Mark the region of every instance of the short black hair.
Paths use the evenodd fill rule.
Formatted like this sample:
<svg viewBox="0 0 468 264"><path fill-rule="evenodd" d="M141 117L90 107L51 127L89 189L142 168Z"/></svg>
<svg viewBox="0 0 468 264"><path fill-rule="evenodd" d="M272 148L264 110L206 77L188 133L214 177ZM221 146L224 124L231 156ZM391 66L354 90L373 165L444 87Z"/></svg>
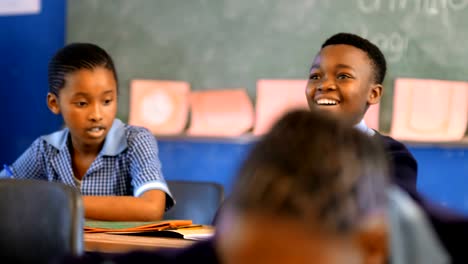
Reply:
<svg viewBox="0 0 468 264"><path fill-rule="evenodd" d="M334 35L329 38L322 44L321 48L331 45L335 45L342 44L349 45L357 48L365 52L369 58L371 60L374 74L374 81L379 84L383 83L386 73L387 68L386 63L385 57L379 48L374 44L368 40L357 35L349 33L339 33Z"/></svg>
<svg viewBox="0 0 468 264"><path fill-rule="evenodd" d="M231 206L240 213L262 213L291 217L307 223L315 222L335 233L347 233L356 230L361 220L372 213L386 209L387 161L380 144L352 127L315 111L298 110L289 113L277 122L270 131L254 145L239 173L232 195Z"/></svg>
<svg viewBox="0 0 468 264"><path fill-rule="evenodd" d="M73 43L67 45L58 51L51 59L48 66L48 74L49 92L58 96L59 92L65 85L65 79L66 75L82 69L87 69L91 70L97 67L102 67L111 70L117 83L118 80L113 60L105 50L95 44L87 43Z"/></svg>

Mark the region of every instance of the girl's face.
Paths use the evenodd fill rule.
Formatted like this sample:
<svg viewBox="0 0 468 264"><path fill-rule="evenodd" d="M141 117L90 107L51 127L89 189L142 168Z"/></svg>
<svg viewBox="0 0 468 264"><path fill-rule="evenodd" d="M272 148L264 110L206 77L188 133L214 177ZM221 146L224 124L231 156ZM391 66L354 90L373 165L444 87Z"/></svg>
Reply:
<svg viewBox="0 0 468 264"><path fill-rule="evenodd" d="M111 70L102 67L97 67L91 70L86 69L79 70L65 76L65 85L59 92L58 97L50 93L48 95L48 105L52 112L62 115L65 123L70 131L72 142L74 147L100 147L103 143L106 136L112 125L116 115L117 109L117 86L115 78Z"/></svg>

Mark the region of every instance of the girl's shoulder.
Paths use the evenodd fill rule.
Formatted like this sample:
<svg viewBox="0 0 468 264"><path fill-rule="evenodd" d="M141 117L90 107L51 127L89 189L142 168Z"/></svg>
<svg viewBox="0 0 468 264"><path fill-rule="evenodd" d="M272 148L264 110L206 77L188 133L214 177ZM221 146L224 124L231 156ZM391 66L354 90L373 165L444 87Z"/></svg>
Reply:
<svg viewBox="0 0 468 264"><path fill-rule="evenodd" d="M154 149L156 144L156 137L146 128L139 126L125 124L123 127L125 138L126 144L129 149Z"/></svg>

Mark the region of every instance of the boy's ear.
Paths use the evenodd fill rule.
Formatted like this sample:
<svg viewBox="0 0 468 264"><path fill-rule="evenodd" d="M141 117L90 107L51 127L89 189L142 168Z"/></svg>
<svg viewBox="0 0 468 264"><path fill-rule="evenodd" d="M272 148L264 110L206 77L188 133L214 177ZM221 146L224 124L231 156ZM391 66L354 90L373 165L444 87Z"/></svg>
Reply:
<svg viewBox="0 0 468 264"><path fill-rule="evenodd" d="M60 114L60 109L59 105L58 98L55 94L51 93L48 93L47 96L47 105L51 112L52 112L55 114Z"/></svg>
<svg viewBox="0 0 468 264"><path fill-rule="evenodd" d="M369 217L361 227L356 235L355 239L358 249L360 250L365 264L381 264L388 263L390 249L389 248L389 228L386 219L384 215L374 215Z"/></svg>
<svg viewBox="0 0 468 264"><path fill-rule="evenodd" d="M370 90L368 97L367 103L370 105L376 104L379 103L383 93L383 85L379 84L373 84Z"/></svg>

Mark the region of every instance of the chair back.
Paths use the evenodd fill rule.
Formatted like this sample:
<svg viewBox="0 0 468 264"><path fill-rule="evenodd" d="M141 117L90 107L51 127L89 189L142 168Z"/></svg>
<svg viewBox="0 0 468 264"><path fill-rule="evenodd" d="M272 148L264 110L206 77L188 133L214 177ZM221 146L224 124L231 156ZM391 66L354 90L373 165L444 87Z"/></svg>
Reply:
<svg viewBox="0 0 468 264"><path fill-rule="evenodd" d="M0 184L0 260L9 260L14 263L48 263L53 259L65 255L78 255L82 253L83 229L83 217L82 202L79 194L74 188L60 183L32 180L1 179Z"/></svg>
<svg viewBox="0 0 468 264"><path fill-rule="evenodd" d="M370 106L369 107L365 114L364 119L366 123L366 125L370 128L378 131L379 130L379 126L380 106L380 102L379 104L375 104Z"/></svg>
<svg viewBox="0 0 468 264"><path fill-rule="evenodd" d="M263 79L257 81L256 107L255 114L255 126L253 131L254 135L260 136L268 132L273 125L285 114L290 111L296 109L309 109L305 93L307 84L307 80L294 80L290 79L278 80L273 80Z"/></svg>
<svg viewBox="0 0 468 264"><path fill-rule="evenodd" d="M253 125L254 113L253 107L245 89L241 88L239 89L207 90L203 91L193 91L190 96L191 118L191 125L186 133L192 136L223 137L228 137L239 136L251 129Z"/></svg>
<svg viewBox="0 0 468 264"><path fill-rule="evenodd" d="M188 120L189 106L189 97L190 87L189 83L181 81L147 80L132 80L130 87L130 100L129 119L128 123L131 125L142 126L150 130L154 135L177 135L183 133Z"/></svg>
<svg viewBox="0 0 468 264"><path fill-rule="evenodd" d="M212 182L202 182L180 181L167 181L169 187L177 203L165 214L164 219L188 219L192 220L194 224L201 224L210 225L224 197L224 190L222 185Z"/></svg>
<svg viewBox="0 0 468 264"><path fill-rule="evenodd" d="M421 79L408 79L402 78L395 81L392 125L391 130L391 136L397 139L403 140L422 141L457 141L462 139L465 133L468 119L468 82Z"/></svg>

